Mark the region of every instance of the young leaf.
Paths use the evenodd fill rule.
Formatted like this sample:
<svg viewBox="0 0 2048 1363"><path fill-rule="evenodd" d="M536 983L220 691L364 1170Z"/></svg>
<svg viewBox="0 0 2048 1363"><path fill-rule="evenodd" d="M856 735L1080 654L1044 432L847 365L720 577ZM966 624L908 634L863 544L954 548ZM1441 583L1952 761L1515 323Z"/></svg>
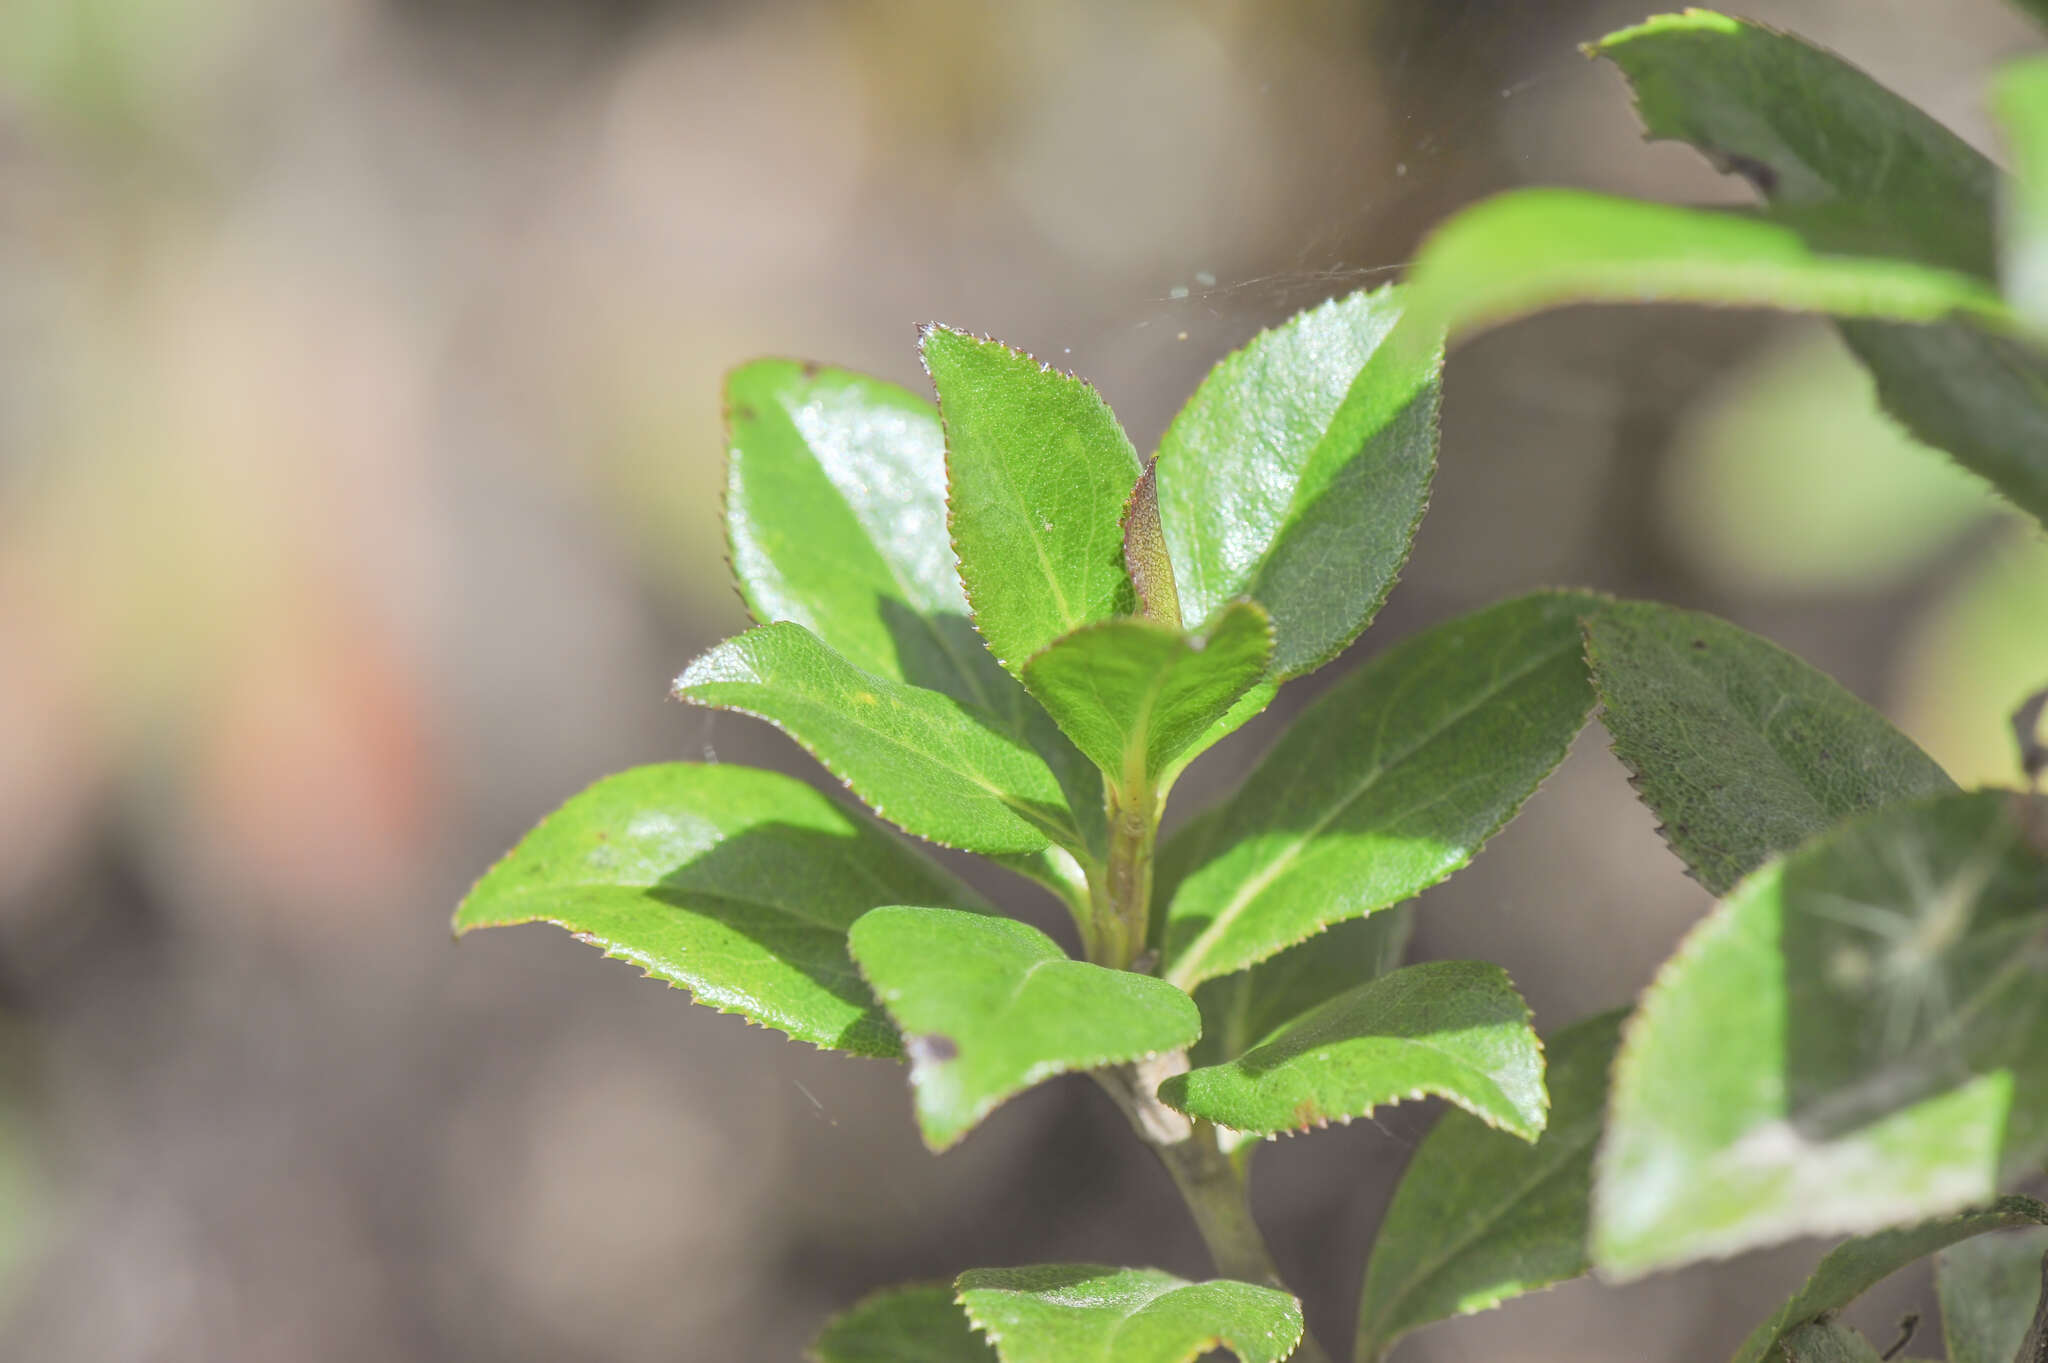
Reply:
<svg viewBox="0 0 2048 1363"><path fill-rule="evenodd" d="M1136 483L1122 515L1123 555L1143 616L1176 629L1184 624L1178 597L1177 584L1157 504L1156 456Z"/></svg>
<svg viewBox="0 0 2048 1363"><path fill-rule="evenodd" d="M879 903L913 902L969 908L978 902L971 891L894 837L795 779L738 766L669 764L637 768L599 781L547 818L473 888L453 917L457 935L479 927L547 921L656 977L689 990L699 1002L818 1046L880 1057L900 1054L897 1037L847 956L846 933L853 921Z"/></svg>
<svg viewBox="0 0 2048 1363"><path fill-rule="evenodd" d="M729 447L726 519L732 562L742 597L758 622L801 624L855 667L888 679L944 693L971 710L976 722L1023 743L1045 758L1082 817L1085 838L1098 844L1099 777L1021 686L996 663L971 625L945 520L945 448L939 417L930 402L892 385L844 371L783 360L763 360L736 369L727 380Z"/></svg>
<svg viewBox="0 0 2048 1363"><path fill-rule="evenodd" d="M831 1321L808 1350L809 1363L998 1363L994 1349L978 1337L949 1284L940 1283L896 1288L877 1293Z"/></svg>
<svg viewBox="0 0 2048 1363"><path fill-rule="evenodd" d="M1890 803L1953 791L1953 782L1909 739L1829 677L1775 645L1715 617L1645 602L1617 602L1586 618L1587 655L1615 751L1635 775L1638 794L1658 816L1673 850L1708 889L1722 895L1771 856L1791 849L1851 814Z"/></svg>
<svg viewBox="0 0 2048 1363"><path fill-rule="evenodd" d="M1184 988L1249 966L1333 924L1404 901L1461 868L1559 762L1586 718L1592 699L1578 640L1578 616L1598 605L1596 597L1539 592L1440 625L1374 659L1341 681L1299 717L1219 814L1168 905L1165 932L1166 977Z"/></svg>
<svg viewBox="0 0 2048 1363"><path fill-rule="evenodd" d="M1371 364L1401 311L1398 292L1387 288L1328 302L1258 336L1215 367L1162 437L1156 468L1159 507L1186 620L1203 621L1240 596L1257 600L1273 615L1277 636L1275 677L1300 675L1330 660L1361 632L1377 612L1405 559L1424 506L1435 461L1440 355L1429 351Z"/></svg>
<svg viewBox="0 0 2048 1363"><path fill-rule="evenodd" d="M1548 1083L1552 1105L1548 1125L1533 1146L1462 1111L1447 1111L1416 1150L1382 1223L1367 1266L1360 1303L1356 1357L1360 1363L1375 1363L1406 1333L1437 1320L1489 1309L1510 1298L1578 1276L1589 1269L1585 1248L1592 1156L1606 1102L1608 1077L1623 1014L1615 1012L1578 1022L1549 1041Z"/></svg>
<svg viewBox="0 0 2048 1363"><path fill-rule="evenodd" d="M1412 907L1404 904L1335 926L1244 971L1204 981L1194 995L1203 1017L1203 1036L1189 1055L1198 1068L1236 1059L1292 1021L1329 1000L1398 969L1412 930Z"/></svg>
<svg viewBox="0 0 2048 1363"><path fill-rule="evenodd" d="M2014 330L2017 324L1992 287L1972 275L1897 258L1817 252L1791 227L1745 214L1686 208L1565 189L1525 189L1497 195L1457 214L1430 236L1407 277L1408 307L1401 345L1411 337L1462 337L1549 309L1576 304L1621 303L1694 303L1810 312L1921 323L1967 316L1997 330Z"/></svg>
<svg viewBox="0 0 2048 1363"><path fill-rule="evenodd" d="M1782 1341L1779 1357L1786 1363L1881 1363L1884 1357L1857 1331L1835 1320L1806 1323Z"/></svg>
<svg viewBox="0 0 2048 1363"><path fill-rule="evenodd" d="M2015 177L2002 204L2003 234L2000 269L2005 293L2015 308L2039 331L2048 332L2048 60L2033 58L2009 65L1999 74L1995 88L1995 105L2012 154Z"/></svg>
<svg viewBox="0 0 2048 1363"><path fill-rule="evenodd" d="M1063 637L1025 664L1024 680L1069 737L1111 780L1156 784L1171 765L1227 715L1239 699L1264 675L1273 651L1272 628L1264 610L1252 602L1236 602L1225 609L1204 632L1193 634L1139 617L1100 622Z"/></svg>
<svg viewBox="0 0 2048 1363"><path fill-rule="evenodd" d="M1810 1234L1862 1232L1990 1197L2002 1177L2040 1159L2048 1120L2048 1059L2040 1051L2044 1009L2040 974L2048 952L2048 862L2026 842L2023 823L2048 816L2043 802L1996 791L1947 796L1854 817L1745 880L1687 939L1643 998L1616 1066L1612 1107L1599 1165L1593 1241L1596 1262L1616 1277Z"/></svg>
<svg viewBox="0 0 2048 1363"><path fill-rule="evenodd" d="M1731 1363L1766 1363L1783 1340L1803 1327L1838 1311L1887 1276L1928 1255L1984 1234L2016 1227L2048 1225L2048 1208L2030 1198L2008 1196L1989 1208L1851 1240L1827 1254L1800 1290L1746 1339ZM2039 1260L2033 1265L2038 1283Z"/></svg>
<svg viewBox="0 0 2048 1363"><path fill-rule="evenodd" d="M1002 1101L1048 1077L1139 1059L1185 1047L1199 1035L1199 1013L1185 993L1155 978L1071 960L1042 931L1014 920L955 910L881 907L860 918L850 933L850 948L863 974L905 1038L919 1124L927 1144L937 1151L952 1146Z"/></svg>
<svg viewBox="0 0 2048 1363"><path fill-rule="evenodd" d="M1133 612L1136 600L1124 560L1121 515L1141 472L1136 454L1106 402L1087 384L1000 344L933 325L923 332L922 357L937 391L946 431L949 523L976 626L998 660L1015 675L1035 652L1083 625Z"/></svg>
<svg viewBox="0 0 2048 1363"><path fill-rule="evenodd" d="M1229 1347L1243 1363L1278 1363L1293 1353L1305 1330L1299 1306L1291 1296L1276 1289L1227 1280L1190 1283L1157 1270L1122 1269L1093 1265L1050 1265L1006 1270L974 1270L961 1275L957 1285L960 1300L972 1320L995 1345L1003 1363L1190 1363L1214 1347Z"/></svg>
<svg viewBox="0 0 2048 1363"><path fill-rule="evenodd" d="M1945 1249L1936 1260L1936 1284L1949 1363L2040 1363L2020 1352L2022 1344L2043 1307L2048 1289L2048 1227L2036 1224L2025 1229L1979 1236Z"/></svg>
<svg viewBox="0 0 2048 1363"><path fill-rule="evenodd" d="M1772 216L1796 229L1816 251L1897 256L1925 266L1995 280L1996 173L1990 162L1917 108L1841 60L1790 35L1691 9L1612 35L1596 46L1630 77L1649 137L1688 141L1724 170L1740 173L1769 202ZM1866 321L1842 323L1844 337L1873 372L1882 402L1916 437L1953 455L2039 519L2048 520L2048 365L2022 345L1962 323L1919 327Z"/></svg>
<svg viewBox="0 0 2048 1363"><path fill-rule="evenodd" d="M941 844L987 853L1031 853L1053 842L1078 851L1085 845L1057 777L1036 752L988 725L948 696L857 669L799 624L764 625L728 640L691 663L674 686L679 699L739 711L767 720L791 735L882 816L909 832Z"/></svg>
<svg viewBox="0 0 2048 1363"><path fill-rule="evenodd" d="M1160 1085L1159 1096L1168 1106L1235 1131L1269 1136L1368 1115L1379 1107L1429 1095L1440 1096L1489 1123L1531 1142L1543 1131L1547 1110L1541 1045L1530 1026L1528 1010L1503 968L1483 962L1449 961L1413 965L1359 986L1308 1012L1235 1060L1173 1076Z"/></svg>

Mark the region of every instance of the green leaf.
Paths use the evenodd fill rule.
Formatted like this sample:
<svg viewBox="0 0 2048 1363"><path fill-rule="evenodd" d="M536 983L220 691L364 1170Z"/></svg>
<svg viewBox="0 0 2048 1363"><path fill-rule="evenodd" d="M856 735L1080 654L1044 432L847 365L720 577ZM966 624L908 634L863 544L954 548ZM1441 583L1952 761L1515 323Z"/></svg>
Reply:
<svg viewBox="0 0 2048 1363"><path fill-rule="evenodd" d="M949 1284L940 1283L889 1289L869 1297L828 1324L807 1352L810 1363L997 1363L995 1349L978 1337Z"/></svg>
<svg viewBox="0 0 2048 1363"><path fill-rule="evenodd" d="M1124 560L1144 617L1179 629L1184 623L1179 602L1176 581L1158 507L1155 457L1134 486L1122 518Z"/></svg>
<svg viewBox="0 0 2048 1363"><path fill-rule="evenodd" d="M1598 599L1574 593L1538 593L1444 623L1366 663L1304 711L1218 815L1167 908L1165 976L1185 989L1254 964L1335 923L1369 914L1411 897L1463 867L1563 757L1592 704L1576 622Z"/></svg>
<svg viewBox="0 0 2048 1363"><path fill-rule="evenodd" d="M1276 629L1275 677L1293 677L1326 663L1358 636L1378 610L1404 561L1425 505L1436 456L1440 355L1431 351L1372 363L1400 313L1399 294L1387 288L1328 302L1260 335L1218 364L1168 427L1157 460L1158 502L1186 620L1204 621L1239 596L1257 600L1272 614Z"/></svg>
<svg viewBox="0 0 2048 1363"><path fill-rule="evenodd" d="M1209 1066L1235 1059L1303 1014L1347 991L1398 969L1412 930L1412 906L1403 905L1339 924L1246 970L1205 981L1194 994L1204 1020L1203 1036L1189 1056L1195 1066Z"/></svg>
<svg viewBox="0 0 2048 1363"><path fill-rule="evenodd" d="M975 624L998 660L1015 675L1032 655L1081 626L1133 612L1137 601L1124 561L1121 516L1141 472L1137 455L1109 407L1089 385L1001 344L932 325L923 332L922 357L937 391L946 430L949 522Z"/></svg>
<svg viewBox="0 0 2048 1363"><path fill-rule="evenodd" d="M919 1124L927 1144L937 1151L953 1145L1002 1101L1054 1075L1123 1063L1186 1047L1199 1035L1200 1017L1191 998L1159 979L1071 960L1042 931L1018 921L953 910L882 906L862 917L852 928L849 945L862 972L905 1038Z"/></svg>
<svg viewBox="0 0 2048 1363"><path fill-rule="evenodd" d="M1878 1282L1921 1258L1985 1233L2017 1227L2048 1225L2048 1208L2029 1198L2008 1196L1989 1208L1848 1241L1828 1254L1798 1292L1746 1339L1731 1363L1765 1363L1781 1340L1803 1327L1843 1308ZM2033 1268L2038 1283L2039 1258Z"/></svg>
<svg viewBox="0 0 2048 1363"><path fill-rule="evenodd" d="M1691 9L1612 35L1596 46L1628 74L1649 137L1688 141L1722 169L1742 174L1769 203L1772 217L1793 227L1817 252L1894 255L1933 269L1957 271L1994 282L1997 174L1990 162L1923 112L1830 53L1761 26ZM2048 522L2048 364L2016 342L1961 324L1910 326L1866 321L1842 323L1843 334L1877 379L1880 400L1918 439L1947 451L2037 518Z"/></svg>
<svg viewBox="0 0 2048 1363"><path fill-rule="evenodd" d="M1280 1363L1298 1346L1304 1328L1299 1306L1291 1296L1275 1289L1227 1280L1190 1283L1157 1270L1123 1269L1093 1265L1052 1265L1013 1269L969 1271L958 1279L959 1297L972 1321L994 1342L1003 1363L1190 1363L1214 1347L1229 1347L1243 1363Z"/></svg>
<svg viewBox="0 0 2048 1363"><path fill-rule="evenodd" d="M1404 338L1459 338L1549 309L1576 304L1700 303L1920 322L1966 317L2009 331L2017 324L1991 286L1969 274L1894 258L1817 251L1789 226L1741 213L1684 208L1568 189L1524 189L1497 195L1457 214L1428 238L1410 272Z"/></svg>
<svg viewBox="0 0 2048 1363"><path fill-rule="evenodd" d="M1112 781L1154 786L1170 766L1217 725L1265 672L1273 651L1273 633L1265 611L1249 601L1228 606L1205 631L1195 634L1139 617L1100 622L1063 637L1025 664L1025 682L1071 739Z"/></svg>
<svg viewBox="0 0 2048 1363"><path fill-rule="evenodd" d="M1783 1341L1779 1357L1786 1363L1882 1363L1883 1356L1857 1331L1831 1319L1802 1326Z"/></svg>
<svg viewBox="0 0 2048 1363"><path fill-rule="evenodd" d="M1936 1286L1941 1308L1943 1334L1950 1363L2036 1363L2019 1352L2048 1288L2043 1265L2048 1259L2048 1227L2033 1224L2030 1228L1974 1237L1943 1251L1936 1260Z"/></svg>
<svg viewBox="0 0 2048 1363"><path fill-rule="evenodd" d="M1858 811L1955 789L1937 765L1885 719L1830 678L1777 646L1715 617L1651 603L1610 603L1585 621L1589 661L1615 751L1634 774L1638 794L1662 821L1662 832L1676 853L1709 890L1722 895L1762 863Z"/></svg>
<svg viewBox="0 0 2048 1363"><path fill-rule="evenodd" d="M1087 841L1100 842L1092 810L1101 804L1097 775L1017 681L997 664L971 625L946 524L944 440L938 414L929 401L872 378L787 360L762 360L735 370L727 380L729 456L726 520L732 561L742 597L758 622L801 624L855 667L878 676L944 693L972 710L975 721L1028 745L1052 767L1074 808L1090 812L1082 824Z"/></svg>
<svg viewBox="0 0 2048 1363"><path fill-rule="evenodd" d="M972 907L974 893L893 836L789 776L737 766L669 764L637 768L599 781L547 818L477 884L454 915L454 931L546 920L655 977L688 989L698 1002L820 1046L880 1057L901 1053L896 1035L847 956L848 926L876 904L905 902Z"/></svg>
<svg viewBox="0 0 2048 1363"><path fill-rule="evenodd" d="M1981 791L1888 808L1852 818L1743 881L1688 937L1642 1000L1620 1056L1598 1178L1593 1241L1596 1262L1617 1278L1808 1234L1862 1232L1988 1199L2006 1175L2032 1169L2048 1136L2048 1075L2039 971L2048 937L2048 863L2026 840L2048 817L2048 802Z"/></svg>
<svg viewBox="0 0 2048 1363"><path fill-rule="evenodd" d="M1367 1116L1380 1107L1430 1095L1438 1096L1494 1125L1533 1142L1544 1128L1548 1101L1543 1087L1543 1048L1529 1024L1529 1011L1503 968L1484 962L1446 961L1413 965L1358 986L1322 1004L1234 1060L1167 1078L1158 1094L1168 1106L1235 1131L1268 1135Z"/></svg>
<svg viewBox="0 0 2048 1363"><path fill-rule="evenodd" d="M1993 99L2013 158L2014 178L2002 206L2003 230L2001 269L2004 291L2015 308L2039 331L2048 331L2048 59L2036 57L2013 63L1997 75Z"/></svg>
<svg viewBox="0 0 2048 1363"><path fill-rule="evenodd" d="M799 624L764 625L727 641L692 662L675 684L676 696L694 703L740 711L767 720L791 735L883 817L912 833L941 844L987 853L1030 853L1052 841L1078 851L1085 845L1058 779L1039 755L946 695L863 671L841 657Z"/></svg>
<svg viewBox="0 0 2048 1363"><path fill-rule="evenodd" d="M1585 1247L1592 1157L1606 1103L1607 1081L1623 1014L1615 1012L1578 1022L1550 1039L1548 1077L1552 1107L1547 1127L1533 1146L1462 1111L1447 1111L1416 1150L1378 1232L1362 1287L1356 1356L1361 1363L1375 1363L1402 1335L1434 1321L1490 1309L1509 1298L1581 1275L1589 1268Z"/></svg>

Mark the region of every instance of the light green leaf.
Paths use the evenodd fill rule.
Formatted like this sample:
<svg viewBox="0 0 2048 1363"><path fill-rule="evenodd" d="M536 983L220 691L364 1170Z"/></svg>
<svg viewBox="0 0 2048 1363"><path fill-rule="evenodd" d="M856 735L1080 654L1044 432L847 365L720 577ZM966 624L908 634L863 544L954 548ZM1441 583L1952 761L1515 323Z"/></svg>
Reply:
<svg viewBox="0 0 2048 1363"><path fill-rule="evenodd" d="M949 523L976 626L998 660L1015 675L1032 655L1081 626L1133 612L1137 601L1124 561L1122 514L1141 472L1136 453L1106 403L1089 385L996 342L933 325L925 329L921 353L936 389L946 429Z"/></svg>
<svg viewBox="0 0 2048 1363"><path fill-rule="evenodd" d="M2001 268L2005 293L2015 308L2039 331L2048 331L2048 59L2034 57L2009 65L1998 75L1993 98L2013 159L2014 175L2002 206L2003 232Z"/></svg>
<svg viewBox="0 0 2048 1363"><path fill-rule="evenodd" d="M1955 789L1933 761L1878 714L1830 678L1773 644L1714 617L1646 602L1611 603L1586 619L1588 657L1615 751L1633 772L1639 796L1662 819L1662 831L1672 848L1708 889L1722 895L1763 862L1858 811Z"/></svg>
<svg viewBox="0 0 2048 1363"><path fill-rule="evenodd" d="M1371 364L1400 313L1398 291L1387 288L1328 302L1260 335L1218 364L1167 429L1157 463L1158 501L1186 620L1201 622L1240 596L1257 600L1273 615L1277 634L1275 677L1293 677L1328 662L1365 628L1392 587L1426 503L1436 450L1440 355L1427 345L1416 355Z"/></svg>
<svg viewBox="0 0 2048 1363"><path fill-rule="evenodd" d="M1889 256L1994 282L1997 174L1990 162L1919 109L1828 52L1762 26L1692 9L1612 35L1596 46L1628 74L1649 137L1688 141L1721 168L1743 175L1769 203L1772 217L1792 227L1818 252ZM2038 519L2048 520L2048 365L2021 344L1963 323L1917 326L1845 320L1842 333L1877 379L1880 400L1917 438L1948 452Z"/></svg>
<svg viewBox="0 0 2048 1363"><path fill-rule="evenodd" d="M1834 1313L1891 1274L1935 1252L1986 1233L2015 1227L2048 1225L2048 1207L2027 1197L2008 1197L1989 1208L1851 1240L1827 1254L1798 1293L1747 1338L1731 1363L1765 1363L1779 1342L1802 1327ZM2038 1282L2039 1259L2034 1266Z"/></svg>
<svg viewBox="0 0 2048 1363"><path fill-rule="evenodd" d="M1340 994L1398 969L1412 930L1412 907L1405 904L1335 926L1244 971L1205 981L1194 994L1204 1020L1203 1036L1189 1056L1195 1066L1210 1066L1236 1059L1257 1044L1272 1037L1281 1027Z"/></svg>
<svg viewBox="0 0 2048 1363"><path fill-rule="evenodd" d="M997 1363L995 1350L976 1335L950 1285L940 1283L888 1289L866 1299L828 1324L807 1352L810 1363Z"/></svg>
<svg viewBox="0 0 2048 1363"><path fill-rule="evenodd" d="M726 383L729 453L726 518L733 568L743 598L757 621L801 624L857 669L942 693L972 710L975 721L1021 742L1041 755L1059 778L1091 844L1099 843L1099 777L1019 684L996 663L971 625L946 524L944 440L938 414L929 401L872 378L788 360L762 360L734 370Z"/></svg>
<svg viewBox="0 0 2048 1363"><path fill-rule="evenodd" d="M1641 1001L1616 1068L1613 1100L1598 1173L1593 1242L1596 1263L1617 1278L1804 1235L1867 1231L1989 1199L2005 1176L2033 1167L2048 1132L2048 1060L2039 1053L2044 1011L2038 972L2048 956L2048 862L2026 842L2048 817L2048 803L1996 791L1946 796L1856 816L1748 878L1690 934Z"/></svg>
<svg viewBox="0 0 2048 1363"><path fill-rule="evenodd" d="M979 902L965 886L891 835L791 777L739 766L668 764L633 769L600 781L549 816L475 886L454 915L454 930L542 921L555 923L650 975L690 990L696 1001L818 1046L880 1057L900 1054L897 1036L848 958L846 934L855 919L878 904L907 902L968 907Z"/></svg>
<svg viewBox="0 0 2048 1363"><path fill-rule="evenodd" d="M1779 1357L1786 1363L1882 1363L1883 1356L1857 1331L1835 1320L1805 1324L1783 1340Z"/></svg>
<svg viewBox="0 0 2048 1363"><path fill-rule="evenodd" d="M882 816L908 831L941 844L987 853L1031 853L1052 841L1078 851L1085 845L1056 776L1039 755L944 694L861 671L800 625L781 623L756 628L725 642L691 663L675 685L676 696L694 703L739 711L767 720L791 735Z"/></svg>
<svg viewBox="0 0 2048 1363"><path fill-rule="evenodd" d="M1399 645L1344 678L1298 718L1218 815L1168 906L1165 939L1166 976L1184 988L1250 966L1337 922L1371 913L1411 897L1465 865L1563 757L1592 704L1576 622L1598 599L1574 593L1538 593L1453 620Z"/></svg>
<svg viewBox="0 0 2048 1363"><path fill-rule="evenodd" d="M1581 303L1698 303L1920 322L1966 317L1996 329L2013 330L2017 324L1991 286L1968 274L1889 257L1818 252L1787 225L1740 213L1686 208L1567 189L1525 189L1499 194L1457 214L1427 239L1407 279L1409 306L1400 344L1420 347L1446 335L1459 338L1546 310Z"/></svg>
<svg viewBox="0 0 2048 1363"><path fill-rule="evenodd" d="M2048 1261L2048 1228L2035 1223L2026 1229L1983 1235L1946 1248L1936 1259L1936 1283L1948 1363L2036 1363L2019 1352L2048 1290L2043 1264Z"/></svg>
<svg viewBox="0 0 2048 1363"><path fill-rule="evenodd" d="M955 910L881 907L860 918L850 933L850 947L858 966L905 1038L919 1124L927 1144L937 1151L953 1145L1003 1100L1054 1075L1123 1063L1186 1047L1199 1035L1200 1017L1191 998L1159 979L1071 960L1042 931L1014 920Z"/></svg>
<svg viewBox="0 0 2048 1363"><path fill-rule="evenodd" d="M1305 1329L1299 1307L1291 1296L1275 1289L1222 1279L1193 1284L1156 1270L1122 1269L1093 1265L1052 1265L1015 1269L969 1271L958 1279L959 1297L972 1321L995 1343L1003 1363L1190 1363L1212 1348L1229 1347L1243 1363L1279 1363L1295 1350Z"/></svg>
<svg viewBox="0 0 2048 1363"><path fill-rule="evenodd" d="M1148 788L1228 714L1239 699L1264 676L1273 648L1272 628L1264 610L1251 602L1235 602L1220 613L1206 630L1195 634L1139 617L1100 622L1063 637L1025 664L1024 680L1069 737L1111 780Z"/></svg>
<svg viewBox="0 0 2048 1363"><path fill-rule="evenodd" d="M1400 1337L1430 1322L1489 1309L1510 1298L1581 1275L1589 1268L1585 1247L1593 1148L1599 1132L1622 1014L1615 1012L1578 1022L1549 1040L1548 1082L1552 1107L1547 1127L1533 1146L1464 1112L1448 1111L1417 1148L1377 1234L1361 1294L1356 1358L1362 1363L1376 1363Z"/></svg>
<svg viewBox="0 0 2048 1363"><path fill-rule="evenodd" d="M1167 1078L1158 1094L1168 1106L1235 1131L1263 1135L1302 1130L1367 1115L1380 1107L1432 1094L1530 1142L1541 1133L1547 1116L1542 1047L1529 1024L1529 1011L1503 968L1484 962L1446 961L1411 965L1330 999L1234 1060Z"/></svg>

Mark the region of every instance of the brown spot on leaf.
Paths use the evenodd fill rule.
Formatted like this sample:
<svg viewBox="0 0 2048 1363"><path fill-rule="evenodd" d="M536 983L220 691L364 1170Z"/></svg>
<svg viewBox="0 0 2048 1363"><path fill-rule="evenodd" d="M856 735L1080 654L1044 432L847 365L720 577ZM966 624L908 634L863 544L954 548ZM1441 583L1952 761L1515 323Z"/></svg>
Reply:
<svg viewBox="0 0 2048 1363"><path fill-rule="evenodd" d="M954 1060L959 1054L957 1043L949 1036L935 1033L909 1036L905 1042L905 1049L914 1064L938 1064Z"/></svg>

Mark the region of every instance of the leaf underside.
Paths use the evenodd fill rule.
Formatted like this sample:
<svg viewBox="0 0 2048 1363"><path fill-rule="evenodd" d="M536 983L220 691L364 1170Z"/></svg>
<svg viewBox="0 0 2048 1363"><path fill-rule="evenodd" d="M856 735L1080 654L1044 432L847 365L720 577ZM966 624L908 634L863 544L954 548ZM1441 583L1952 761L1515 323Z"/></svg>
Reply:
<svg viewBox="0 0 2048 1363"><path fill-rule="evenodd" d="M995 1345L1003 1363L1191 1363L1213 1347L1229 1347L1243 1363L1278 1363L1295 1351L1304 1329L1299 1307L1291 1296L1275 1289L1226 1280L1191 1283L1156 1270L1122 1269L1093 1265L1060 1265L965 1272L957 1282L959 1297L971 1319Z"/></svg>
<svg viewBox="0 0 2048 1363"><path fill-rule="evenodd" d="M1942 1314L1942 1330L1949 1363L2035 1363L2019 1353L2048 1288L2048 1227L2032 1225L2025 1228L1982 1235L1947 1248L1937 1257L1936 1286Z"/></svg>
<svg viewBox="0 0 2048 1363"><path fill-rule="evenodd" d="M871 1296L830 1322L807 1351L808 1363L997 1363L995 1350L977 1335L949 1284L935 1283L889 1289Z"/></svg>

